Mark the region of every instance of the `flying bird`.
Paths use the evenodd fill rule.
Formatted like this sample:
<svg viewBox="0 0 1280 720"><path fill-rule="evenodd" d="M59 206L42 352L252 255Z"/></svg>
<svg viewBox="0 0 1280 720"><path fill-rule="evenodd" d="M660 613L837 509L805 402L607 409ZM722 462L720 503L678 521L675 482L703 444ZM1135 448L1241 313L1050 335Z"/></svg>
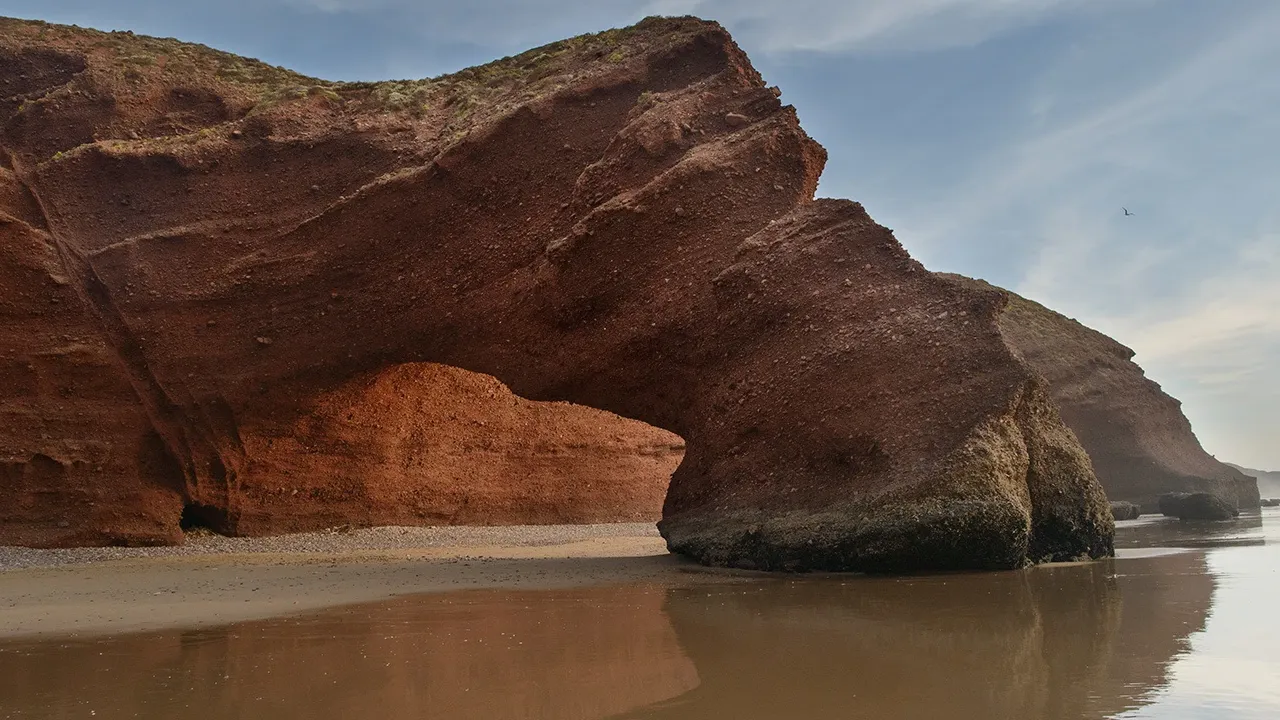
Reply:
<svg viewBox="0 0 1280 720"><path fill-rule="evenodd" d="M1134 214L1127 210L1127 208L1122 207L1125 216L1134 216L1132 215Z"/></svg>

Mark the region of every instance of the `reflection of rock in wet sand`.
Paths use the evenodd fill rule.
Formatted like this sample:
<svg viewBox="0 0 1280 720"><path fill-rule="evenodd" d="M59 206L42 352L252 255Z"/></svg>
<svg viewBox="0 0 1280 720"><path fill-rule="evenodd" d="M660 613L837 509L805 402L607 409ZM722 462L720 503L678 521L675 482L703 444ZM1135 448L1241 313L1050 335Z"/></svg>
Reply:
<svg viewBox="0 0 1280 720"><path fill-rule="evenodd" d="M1157 517L1144 518L1124 528L1124 546L1132 548L1161 547L1182 548L1265 545L1262 516L1256 511L1246 512L1229 521L1184 521L1171 517Z"/></svg>
<svg viewBox="0 0 1280 720"><path fill-rule="evenodd" d="M383 605L334 610L293 620L251 622L214 630L158 632L84 642L0 645L0 717L19 716L18 710L42 709L50 717L81 717L96 709L95 718L289 718L363 720L541 718L563 720L603 718L679 695L697 686L697 673L683 654L662 609L664 594L660 589L632 586L558 591L554 593L490 591L408 598Z"/></svg>
<svg viewBox="0 0 1280 720"><path fill-rule="evenodd" d="M0 643L0 716L80 717L95 709L95 718L214 718L473 719L538 718L568 720L616 717L640 720L895 718L1097 720L1141 705L1165 683L1169 664L1205 624L1214 588L1201 552L1041 568L1021 572L905 578L817 577L709 584L667 590L637 585L557 591L480 591L408 598L381 605L338 609L292 619L251 622L215 630L151 633L97 640Z"/></svg>
<svg viewBox="0 0 1280 720"><path fill-rule="evenodd" d="M1185 648L1188 635L1203 628L1214 588L1200 553L1186 553L1145 559L1040 568L1028 572L901 579L810 580L730 587L671 590L667 609L684 648L695 663L702 684L686 696L629 714L627 718L841 718L1054 719L1102 718L1142 704L1142 696L1164 684L1168 663Z"/></svg>

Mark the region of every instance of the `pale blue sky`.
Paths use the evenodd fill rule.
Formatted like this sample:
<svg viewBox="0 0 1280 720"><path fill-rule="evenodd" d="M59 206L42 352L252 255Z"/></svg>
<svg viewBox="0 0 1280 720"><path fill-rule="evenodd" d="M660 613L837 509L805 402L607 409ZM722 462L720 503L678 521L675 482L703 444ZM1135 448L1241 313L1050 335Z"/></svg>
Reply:
<svg viewBox="0 0 1280 720"><path fill-rule="evenodd" d="M694 14L725 23L768 79L798 108L804 126L831 151L820 194L858 199L929 267L979 276L1027 295L1128 343L1150 376L1179 398L1208 451L1246 466L1280 469L1280 54L1280 1L1261 0L471 0L0 0L0 14L175 37L208 44L330 79L381 79L432 76L574 34L624 25L650 14Z"/></svg>

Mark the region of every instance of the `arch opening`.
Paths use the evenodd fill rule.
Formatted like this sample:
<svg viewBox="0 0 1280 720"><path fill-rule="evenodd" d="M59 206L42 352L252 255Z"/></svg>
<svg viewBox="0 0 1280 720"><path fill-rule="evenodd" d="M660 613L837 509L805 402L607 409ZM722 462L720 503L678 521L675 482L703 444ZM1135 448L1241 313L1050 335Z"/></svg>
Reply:
<svg viewBox="0 0 1280 720"><path fill-rule="evenodd" d="M208 533L228 535L229 521L227 512L223 509L208 505L197 503L188 503L183 508L179 522L179 526L183 533L193 534Z"/></svg>
<svg viewBox="0 0 1280 720"><path fill-rule="evenodd" d="M237 535L257 535L307 531L343 526L521 525L653 522L659 521L671 476L684 457L685 442L676 434L605 411L566 402L527 400L491 376L435 363L403 363L361 375L305 400L301 412L259 413L236 427L246 458L234 482L220 483L214 494L220 497L225 486L228 507L235 507ZM298 401L283 387L265 401L274 405Z"/></svg>

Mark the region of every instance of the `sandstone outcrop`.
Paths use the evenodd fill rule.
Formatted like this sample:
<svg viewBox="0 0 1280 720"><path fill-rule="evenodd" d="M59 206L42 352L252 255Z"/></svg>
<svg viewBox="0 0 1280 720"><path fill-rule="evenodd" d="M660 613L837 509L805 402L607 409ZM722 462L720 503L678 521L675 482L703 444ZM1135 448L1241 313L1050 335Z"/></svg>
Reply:
<svg viewBox="0 0 1280 720"><path fill-rule="evenodd" d="M1139 518L1142 513L1141 508L1137 504L1125 501L1114 501L1109 503L1112 513L1115 520L1130 520Z"/></svg>
<svg viewBox="0 0 1280 720"><path fill-rule="evenodd" d="M490 377L440 365L409 363L357 378L309 400L307 413L288 422L273 416L239 427L247 461L245 475L259 481L242 484L226 515L211 503L212 518L195 518L223 534L263 535L345 525L483 525L657 521L669 480L683 453L683 440L654 427L581 406L524 400Z"/></svg>
<svg viewBox="0 0 1280 720"><path fill-rule="evenodd" d="M1230 520L1240 515L1240 511L1217 494L1204 492L1197 493L1171 493L1160 496L1158 504L1161 513L1166 516L1176 517L1182 520L1200 520L1221 521Z"/></svg>
<svg viewBox="0 0 1280 720"><path fill-rule="evenodd" d="M1182 503L1191 493L1175 492L1162 494L1158 499L1158 509L1161 514L1167 517L1177 517L1180 508Z"/></svg>
<svg viewBox="0 0 1280 720"><path fill-rule="evenodd" d="M682 437L688 447L667 494L660 528L672 549L708 563L772 569L894 570L1015 567L1028 562L1110 554L1113 522L1086 455L1062 422L1041 379L1006 345L999 323L1007 297L925 271L857 203L812 199L826 155L718 25L687 19L650 19L632 28L577 38L450 76L416 83L331 84L176 42L10 21L0 24L6 178L6 249L17 247L19 303L5 305L5 366L29 380L25 414L39 429L0 430L0 444L36 504L86 490L107 519L141 511L114 498L117 487L155 495L147 521L172 527L184 503L248 521L246 490L288 488L302 477L370 472L388 478L405 471L377 433L346 433L340 397L394 394L406 367L432 362L494 376L524 399L570 401L647 423ZM63 337L74 337L104 370L64 391L41 383L91 362L66 355ZM48 544L93 537L92 514L28 531ZM351 477L352 498L381 481Z"/></svg>
<svg viewBox="0 0 1280 720"><path fill-rule="evenodd" d="M1216 459L1203 449L1181 409L1181 402L1163 392L1159 384L1146 377L1141 367L1132 361L1134 351L1100 332L1009 291L1001 290L1009 300L1000 322L1008 341L1035 370L1047 379L1052 397L1065 421L1090 455L1095 473L1111 499L1135 502L1148 512L1157 512L1159 495L1171 492L1212 492L1238 508L1257 508L1260 494L1255 480ZM995 288L985 282L951 276L984 288Z"/></svg>

